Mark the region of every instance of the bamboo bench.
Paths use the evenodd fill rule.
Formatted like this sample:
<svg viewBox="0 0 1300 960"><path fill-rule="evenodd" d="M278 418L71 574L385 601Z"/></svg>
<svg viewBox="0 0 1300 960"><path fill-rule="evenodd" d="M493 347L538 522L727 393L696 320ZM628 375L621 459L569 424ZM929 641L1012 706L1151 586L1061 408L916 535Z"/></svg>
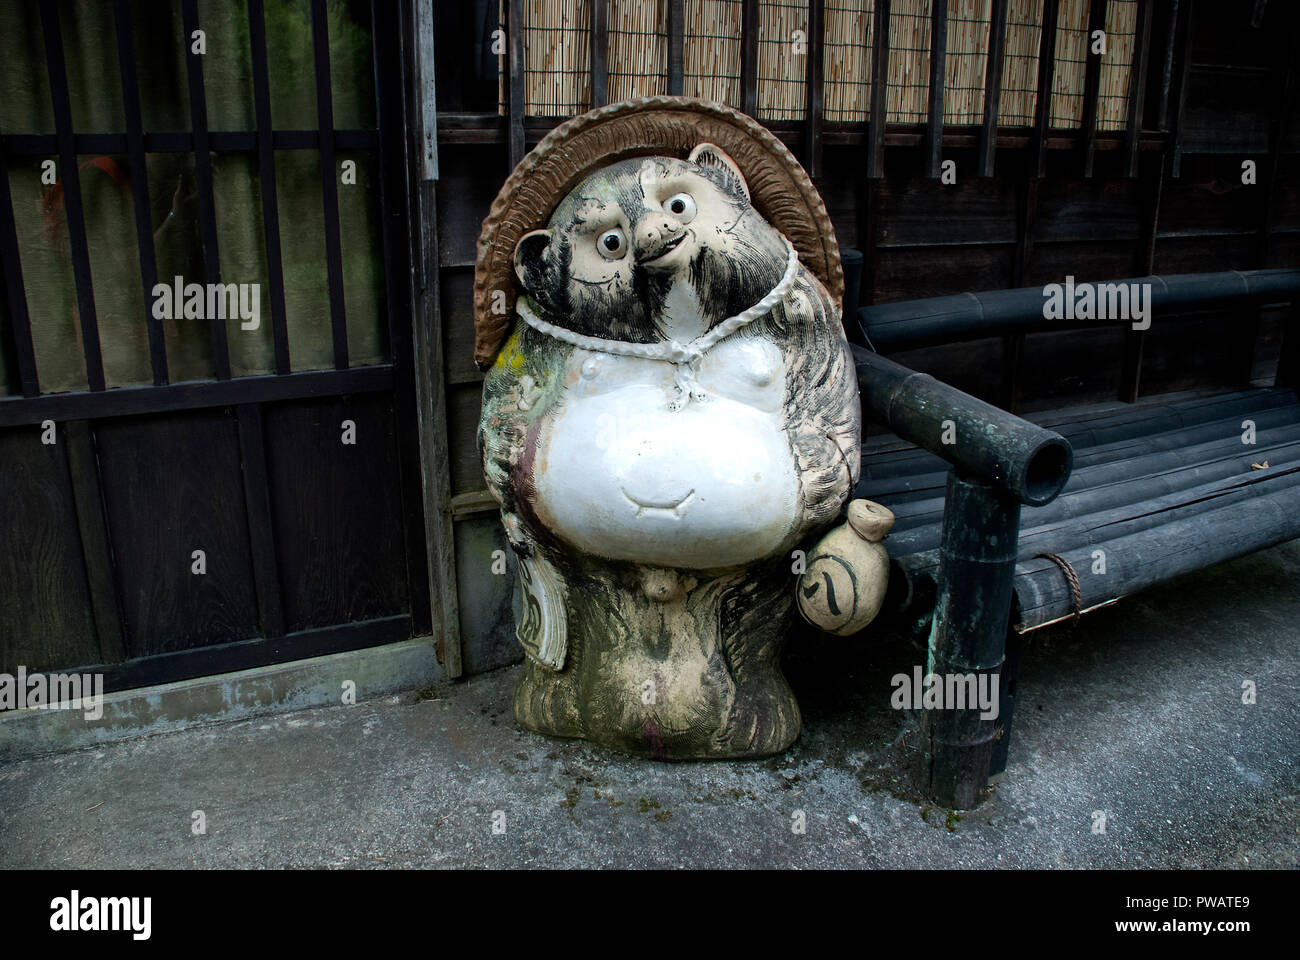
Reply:
<svg viewBox="0 0 1300 960"><path fill-rule="evenodd" d="M1295 391L1300 358L1296 320L1300 269L1135 278L1152 284L1154 322L1178 322L1170 313L1226 307L1235 310L1288 301L1292 308L1276 384L1212 396L1181 396L1068 408L1019 418L855 344L865 421L887 430L864 441L862 476L855 494L890 506L898 520L887 541L892 567L887 612L906 618L918 634L928 636L927 672L994 675L1001 693L999 717L981 721L978 710L927 711L931 793L948 807L969 808L983 798L988 778L1006 768L1022 634L1088 613L1153 584L1300 536L1300 402ZM902 349L1045 329L1101 325L1101 321L1044 321L1042 287L869 306L856 311L862 340L876 349Z"/></svg>

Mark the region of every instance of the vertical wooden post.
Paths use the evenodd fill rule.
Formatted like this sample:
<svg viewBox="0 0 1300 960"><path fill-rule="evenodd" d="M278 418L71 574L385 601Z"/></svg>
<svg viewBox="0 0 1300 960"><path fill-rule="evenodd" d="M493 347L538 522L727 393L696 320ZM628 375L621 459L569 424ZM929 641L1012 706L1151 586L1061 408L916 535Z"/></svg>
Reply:
<svg viewBox="0 0 1300 960"><path fill-rule="evenodd" d="M1183 127L1182 118L1188 90L1195 29L1195 0L1184 0L1185 10L1182 20L1181 60L1177 68L1177 89L1173 96L1172 115L1170 119L1172 134L1172 147L1170 155L1170 175L1174 178L1179 178L1181 174L1181 157L1183 146Z"/></svg>
<svg viewBox="0 0 1300 960"><path fill-rule="evenodd" d="M1270 124L1268 154L1263 172L1265 188L1260 197L1259 223L1256 242L1255 261L1258 268L1267 268L1270 254L1271 237L1282 202L1281 189L1281 172L1282 146L1287 134L1287 123L1294 101L1295 75L1294 36L1288 24L1288 29L1282 32L1288 35L1288 42L1283 50L1274 45L1275 54L1281 59L1272 83L1276 91Z"/></svg>
<svg viewBox="0 0 1300 960"><path fill-rule="evenodd" d="M1016 244L1012 268L1012 288L1024 287L1034 244L1034 234L1040 179L1036 174L1032 158L1025 157L1017 203ZM1014 413L1019 409L1021 380L1020 373L1023 359L1025 336L1022 332L1003 337L1002 370L1000 407Z"/></svg>
<svg viewBox="0 0 1300 960"><path fill-rule="evenodd" d="M816 180L822 177L823 131L823 66L825 23L824 12L825 0L808 0L808 44L806 80L805 151L805 164L810 177Z"/></svg>
<svg viewBox="0 0 1300 960"><path fill-rule="evenodd" d="M758 0L742 0L742 51L741 74L741 110L752 118L757 116L757 79L759 16Z"/></svg>
<svg viewBox="0 0 1300 960"><path fill-rule="evenodd" d="M508 140L508 154L510 170L514 169L522 159L525 152L523 79L524 67L523 22L523 0L508 0L507 26L509 57Z"/></svg>
<svg viewBox="0 0 1300 960"><path fill-rule="evenodd" d="M890 0L875 0L875 13L872 26L873 40L871 103L867 137L867 178L873 180L883 177L883 148L884 134L887 122L887 99L886 94L888 77Z"/></svg>
<svg viewBox="0 0 1300 960"><path fill-rule="evenodd" d="M33 398L39 395L39 383L31 331L30 318L25 292L8 172L8 164L2 138L0 138L0 273L9 306L9 325L12 336L23 397Z"/></svg>
<svg viewBox="0 0 1300 960"><path fill-rule="evenodd" d="M931 179L938 179L941 171L944 105L946 88L946 62L947 0L933 0L931 12L931 42L928 115L926 129L926 176Z"/></svg>
<svg viewBox="0 0 1300 960"><path fill-rule="evenodd" d="M676 96L682 95L684 83L684 59L685 25L684 0L669 0L667 32L668 48L668 94Z"/></svg>
<svg viewBox="0 0 1300 960"><path fill-rule="evenodd" d="M1044 0L1043 21L1040 39L1035 107L1035 128L1032 141L1030 176L1043 177L1046 173L1046 150L1051 121L1051 102L1055 68L1055 53L1059 14L1059 0Z"/></svg>
<svg viewBox="0 0 1300 960"><path fill-rule="evenodd" d="M985 81L984 114L979 143L979 176L992 178L994 170L1007 19L1007 0L992 0L989 41Z"/></svg>
<svg viewBox="0 0 1300 960"><path fill-rule="evenodd" d="M1160 24L1163 31L1162 38L1162 52L1158 84L1155 123L1155 130L1168 131L1170 100L1170 94L1173 78L1180 0L1167 0L1167 6L1162 6L1160 13Z"/></svg>
<svg viewBox="0 0 1300 960"><path fill-rule="evenodd" d="M1162 197L1165 169L1163 155L1156 155L1146 166L1145 173L1140 182L1143 188L1140 233L1140 245L1135 272L1137 276L1150 276L1154 271L1154 258L1158 232L1159 211ZM1128 403L1135 403L1140 393L1140 381L1146 331L1134 331L1131 326L1125 329L1124 353L1122 362L1119 398Z"/></svg>
<svg viewBox="0 0 1300 960"><path fill-rule="evenodd" d="M590 0L590 66L591 106L595 108L607 105L608 87L607 58L608 48L607 6L605 0Z"/></svg>
<svg viewBox="0 0 1300 960"><path fill-rule="evenodd" d="M1129 95L1125 134L1126 174L1130 179L1138 176L1138 157L1141 129L1143 125L1152 18L1153 13L1151 0L1139 0L1136 18L1136 30L1133 62L1130 73Z"/></svg>
<svg viewBox="0 0 1300 960"><path fill-rule="evenodd" d="M347 369L349 365L349 350L346 320L346 302L344 294L338 197L338 172L335 160L334 131L328 29L328 15L325 0L312 0L311 11L321 176L326 259L326 276L329 295L334 364L336 369Z"/></svg>
<svg viewBox="0 0 1300 960"><path fill-rule="evenodd" d="M198 204L206 283L221 283L220 260L215 208L212 166L202 56L191 53L187 42L185 53ZM216 379L225 380L231 377L228 342L225 324L216 320L209 320L213 351L213 365ZM182 18L185 37L191 37L199 24L197 0L185 0L182 4Z"/></svg>
<svg viewBox="0 0 1300 960"><path fill-rule="evenodd" d="M1088 24L1088 35L1085 41L1086 47L1085 87L1082 122L1083 177L1092 177L1096 135L1100 77L1102 56L1091 53L1093 35L1099 30L1104 32L1106 16L1107 0L1091 0Z"/></svg>
<svg viewBox="0 0 1300 960"><path fill-rule="evenodd" d="M41 5L40 13L58 148L58 181L62 184L70 255L88 387L93 391L105 391L106 384L91 271L68 82L58 8L55 4ZM206 150L201 160L196 155L196 175L200 182L200 213L211 213L211 169ZM226 355L224 326L214 321L214 360L218 379L229 378L229 365ZM206 141L206 114L202 123L195 122L194 132L196 147L201 137ZM203 172L207 170L207 206L204 205ZM206 240L211 220L211 216L204 218ZM197 58L189 54L187 46L187 61L192 64ZM199 76L199 97L203 93ZM220 278L209 276L207 280L212 282ZM185 6L188 12L192 1ZM211 234L215 240L215 226Z"/></svg>
<svg viewBox="0 0 1300 960"><path fill-rule="evenodd" d="M412 168L410 252L415 269L409 271L414 312L412 346L415 376L414 391L420 438L420 460L423 489L423 515L432 627L435 633L438 656L449 679L463 674L450 477L446 382L441 310L437 215L436 166ZM415 51L408 93L412 118L421 118L423 101L435 98L433 18L417 16L412 39Z"/></svg>
<svg viewBox="0 0 1300 960"><path fill-rule="evenodd" d="M131 12L128 0L115 0L114 11L115 29L128 152L132 170L146 170L142 116L135 53L131 35ZM130 185L135 214L138 252L144 304L152 304L154 286L158 282L148 181L146 176L139 176ZM153 380L154 385L164 385L170 382L162 322L153 316L152 310L147 310L146 315ZM272 286L272 311L274 317L275 301ZM254 6L250 1L249 8L251 18ZM285 370L277 369L277 373L287 373L287 365ZM268 237L268 259L271 254ZM256 86L257 63L254 68Z"/></svg>

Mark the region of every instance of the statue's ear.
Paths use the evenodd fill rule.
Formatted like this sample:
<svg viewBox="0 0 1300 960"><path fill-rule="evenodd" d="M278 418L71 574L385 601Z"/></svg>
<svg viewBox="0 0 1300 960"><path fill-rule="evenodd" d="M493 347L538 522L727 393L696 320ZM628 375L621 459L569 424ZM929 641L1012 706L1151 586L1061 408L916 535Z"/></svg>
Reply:
<svg viewBox="0 0 1300 960"><path fill-rule="evenodd" d="M530 285L530 274L535 276L542 268L545 251L553 236L549 229L538 229L525 234L517 243L514 254L514 263L516 275L527 290Z"/></svg>
<svg viewBox="0 0 1300 960"><path fill-rule="evenodd" d="M691 152L687 160L702 166L721 170L727 178L729 191L739 199L748 202L750 197L746 182L734 160L718 146L710 143L700 143Z"/></svg>

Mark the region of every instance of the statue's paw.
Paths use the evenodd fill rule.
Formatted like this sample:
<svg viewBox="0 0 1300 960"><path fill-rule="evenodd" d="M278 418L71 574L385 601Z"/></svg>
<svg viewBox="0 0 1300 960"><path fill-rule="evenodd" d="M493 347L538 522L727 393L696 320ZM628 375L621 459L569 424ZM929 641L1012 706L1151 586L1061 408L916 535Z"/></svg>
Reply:
<svg viewBox="0 0 1300 960"><path fill-rule="evenodd" d="M792 745L798 737L801 729L801 713L796 699L787 682L775 672L770 678L757 682L751 681L746 688L737 691L737 699L725 731L721 756L741 758L763 757L782 753Z"/></svg>
<svg viewBox="0 0 1300 960"><path fill-rule="evenodd" d="M513 706L516 721L529 730L544 735L568 738L585 736L577 705L577 698L570 675L557 673L528 660L515 689Z"/></svg>
<svg viewBox="0 0 1300 960"><path fill-rule="evenodd" d="M888 554L882 542L894 522L894 514L887 508L868 500L854 500L849 505L847 522L835 528L821 538L807 554L807 565L796 586L797 606L806 620L825 632L846 636L863 630L878 614L887 589L889 571Z"/></svg>

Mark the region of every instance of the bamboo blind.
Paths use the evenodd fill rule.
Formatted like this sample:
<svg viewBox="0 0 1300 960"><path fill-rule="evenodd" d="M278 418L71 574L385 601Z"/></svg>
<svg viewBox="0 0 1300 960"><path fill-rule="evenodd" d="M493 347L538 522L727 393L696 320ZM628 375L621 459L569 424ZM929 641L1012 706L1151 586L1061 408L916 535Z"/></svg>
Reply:
<svg viewBox="0 0 1300 960"><path fill-rule="evenodd" d="M870 35L874 30L871 0L827 0L825 11L826 32L823 54L824 91L823 98L823 117L828 122L854 122L868 119L870 103L871 48Z"/></svg>
<svg viewBox="0 0 1300 960"><path fill-rule="evenodd" d="M668 0L608 0L608 102L615 102L634 97L659 95L668 93L667 75L668 47L667 41Z"/></svg>
<svg viewBox="0 0 1300 960"><path fill-rule="evenodd" d="M684 44L683 94L693 96L738 107L741 102L742 0L685 0L684 9L686 26Z"/></svg>
<svg viewBox="0 0 1300 960"><path fill-rule="evenodd" d="M890 122L913 123L925 122L928 116L929 95L931 0L904 0L892 7L889 19L889 54L886 97L887 117Z"/></svg>
<svg viewBox="0 0 1300 960"><path fill-rule="evenodd" d="M587 111L591 104L590 75L590 0L523 0L524 85L524 108L527 115L554 116L569 116Z"/></svg>
<svg viewBox="0 0 1300 960"><path fill-rule="evenodd" d="M1055 51L1056 66L1053 80L1051 106L1051 127L1078 127L1082 123L1088 39L1087 32L1089 5L1088 0L1060 0Z"/></svg>
<svg viewBox="0 0 1300 960"><path fill-rule="evenodd" d="M1035 119L1039 46L1042 33L1043 0L1008 0L999 119L1001 126L1032 126Z"/></svg>
<svg viewBox="0 0 1300 960"><path fill-rule="evenodd" d="M951 0L947 13L947 33L946 42L943 122L953 124L977 124L982 122L984 109L984 90L989 41L991 10L991 0Z"/></svg>
<svg viewBox="0 0 1300 960"><path fill-rule="evenodd" d="M808 48L808 19L806 3L760 0L757 78L757 114L760 119L773 120L798 119L804 117L806 106L805 92Z"/></svg>
<svg viewBox="0 0 1300 960"><path fill-rule="evenodd" d="M1099 89L1097 126L1102 130L1124 129L1126 124L1131 66L1134 58L1137 9L1137 0L1109 0L1105 24L1107 39L1107 51L1101 62Z"/></svg>
<svg viewBox="0 0 1300 960"><path fill-rule="evenodd" d="M528 115L569 116L590 107L590 4L607 3L608 102L668 92L668 0L523 0L524 106ZM1022 127L1034 123L1039 50L1047 47L1056 58L1050 105L1052 127L1078 127L1082 119L1087 59L1089 0L1061 0L1056 36L1042 37L1043 0L1009 0L998 124ZM683 93L736 106L741 102L742 0L684 0ZM757 115L764 120L802 119L806 108L806 91L808 11L803 0L759 0ZM828 122L859 122L869 119L874 0L825 0L823 118ZM992 0L950 0L948 8L943 121L948 124L974 124L982 122ZM887 108L890 122L921 123L928 119L932 0L894 0L890 15ZM1126 119L1138 0L1109 0L1105 24L1107 50L1100 64L1097 123L1101 130L1123 129ZM505 112L508 78L503 55L499 82L500 112ZM504 24L504 0L498 11Z"/></svg>

